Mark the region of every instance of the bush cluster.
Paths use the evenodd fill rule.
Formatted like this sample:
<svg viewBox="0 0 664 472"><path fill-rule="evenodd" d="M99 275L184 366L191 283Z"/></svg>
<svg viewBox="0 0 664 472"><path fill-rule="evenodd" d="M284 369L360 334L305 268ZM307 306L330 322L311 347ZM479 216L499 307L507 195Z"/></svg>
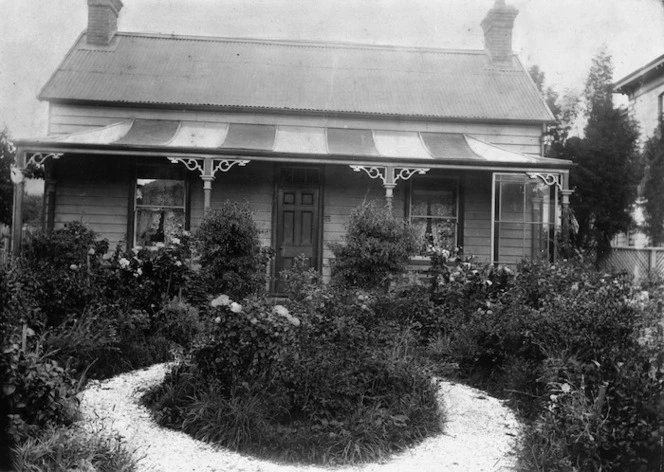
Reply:
<svg viewBox="0 0 664 472"><path fill-rule="evenodd" d="M172 358L173 353L188 351L200 336L203 327L200 313L192 304L201 305L205 314L209 290L218 283L236 293L257 291L265 285L265 269L269 254L258 243L258 231L246 206L227 203L205 220L194 241L187 231L171 236L169 245L127 250L120 246L110 254L107 242L98 239L95 233L76 221L50 233L35 233L26 243L21 258L0 272L0 334L3 350L0 356L2 444L13 444L18 452L15 458L27 468L46 467L66 444L77 452L65 458L89 469L96 456L104 457L104 466L114 470L135 468L120 445L104 453L102 445L57 428L69 425L76 418L75 394L89 377L103 378ZM200 249L200 271L191 270L198 256L191 247Z"/></svg>
<svg viewBox="0 0 664 472"><path fill-rule="evenodd" d="M0 336L3 348L0 354L1 402L3 423L1 442L19 447L29 439L41 442L41 434L47 427L68 425L76 418L75 394L89 377L101 378L169 359L175 343L187 347L191 344L199 326L196 310L171 297L182 292L189 279L187 234L182 235L182 242L168 247L130 251L119 249L109 255L107 242L98 240L97 235L76 221L50 233L36 233L28 240L21 257L0 271Z"/></svg>
<svg viewBox="0 0 664 472"><path fill-rule="evenodd" d="M164 382L144 397L160 424L183 430L195 437L238 450L283 459L319 463L348 463L378 459L416 443L428 435L440 431L441 417L437 401L437 388L429 372L419 363L411 330L399 322L381 320L373 305L385 296L385 290L396 275L402 271L415 246L411 231L384 209L370 203L353 212L345 246L336 245L335 284L323 287L318 272L308 268L304 257L297 258L292 269L279 275L290 298L286 306L271 303L259 294L264 284L264 254L258 244L257 233L247 209L228 203L219 212L209 215L195 235L200 244L202 273L209 278L206 286L223 292L202 309L206 334L193 346L183 362L175 366Z"/></svg>
<svg viewBox="0 0 664 472"><path fill-rule="evenodd" d="M395 217L388 207L381 207L375 202L368 202L361 205L351 212L344 243L333 243L329 245L335 257L332 272L333 281L343 286L370 289L382 288L387 289L394 276L404 272L410 257L416 253L418 249L415 233L406 222Z"/></svg>
<svg viewBox="0 0 664 472"><path fill-rule="evenodd" d="M467 260L447 254L432 269L430 285L408 286L392 293L393 300L381 307L386 317L408 314L404 321L415 326L424 353L447 369L455 367L458 375L479 386L511 399L529 425L522 447L522 470L653 470L658 462L660 433L658 427L663 420L661 354L664 338L656 334L661 328L657 305L652 299L647 303L639 303L630 279L620 274L603 274L577 264L522 263L515 272L505 268L480 267ZM644 330L649 333L650 345L644 341Z"/></svg>
<svg viewBox="0 0 664 472"><path fill-rule="evenodd" d="M437 388L431 377L417 362L413 353L414 341L398 324L381 325L372 309L369 295L327 287L319 289L314 297L300 296L301 302L288 306L274 305L259 297L251 297L240 303L223 294L212 301L206 338L193 348L185 362L176 366L161 385L146 395L145 400L161 424L180 429L199 439L211 441L233 449L274 458L319 463L342 463L374 460L403 449L440 430L441 416L437 402ZM301 291L311 294L306 285Z"/></svg>
<svg viewBox="0 0 664 472"><path fill-rule="evenodd" d="M266 287L267 275L267 265L272 255L272 249L261 246L259 238L260 232L252 217L252 211L248 205L230 201L224 201L221 206L208 213L195 232L196 245L200 255L201 272L209 293L223 293L239 298L261 291Z"/></svg>

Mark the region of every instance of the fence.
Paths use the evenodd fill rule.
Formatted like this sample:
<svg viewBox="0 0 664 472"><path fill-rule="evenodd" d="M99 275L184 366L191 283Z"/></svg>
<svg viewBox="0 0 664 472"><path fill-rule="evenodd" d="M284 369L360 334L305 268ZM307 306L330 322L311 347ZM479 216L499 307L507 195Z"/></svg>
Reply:
<svg viewBox="0 0 664 472"><path fill-rule="evenodd" d="M644 248L624 247L614 247L610 255L603 264L602 268L606 270L624 270L632 274L635 280L638 280L652 276L664 277L664 247L648 247Z"/></svg>

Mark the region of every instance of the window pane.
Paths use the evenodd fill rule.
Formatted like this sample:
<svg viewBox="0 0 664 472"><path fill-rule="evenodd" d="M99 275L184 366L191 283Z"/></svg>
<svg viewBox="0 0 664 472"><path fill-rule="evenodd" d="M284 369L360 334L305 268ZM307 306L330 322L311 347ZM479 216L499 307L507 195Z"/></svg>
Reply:
<svg viewBox="0 0 664 472"><path fill-rule="evenodd" d="M526 175L512 174L495 175L496 189L496 211L494 249L494 261L502 263L516 263L523 259L552 259L553 241L554 236L556 195L554 186L548 186L538 178L530 178Z"/></svg>
<svg viewBox="0 0 664 472"><path fill-rule="evenodd" d="M420 242L420 253L425 254L433 248L440 249L454 250L457 246L456 237L456 220L446 220L430 218L412 218L411 223L417 235Z"/></svg>
<svg viewBox="0 0 664 472"><path fill-rule="evenodd" d="M178 233L184 226L184 209L171 209L139 208L136 210L135 225L136 245L141 246L152 246L158 243L170 244L172 236Z"/></svg>
<svg viewBox="0 0 664 472"><path fill-rule="evenodd" d="M499 219L502 221L524 221L524 183L502 182L500 185L500 212Z"/></svg>
<svg viewBox="0 0 664 472"><path fill-rule="evenodd" d="M411 215L416 216L456 217L456 196L454 191L450 190L427 190L413 189Z"/></svg>
<svg viewBox="0 0 664 472"><path fill-rule="evenodd" d="M180 180L154 179L137 179L136 196L136 205L142 205L165 206L175 206L184 207L184 181Z"/></svg>

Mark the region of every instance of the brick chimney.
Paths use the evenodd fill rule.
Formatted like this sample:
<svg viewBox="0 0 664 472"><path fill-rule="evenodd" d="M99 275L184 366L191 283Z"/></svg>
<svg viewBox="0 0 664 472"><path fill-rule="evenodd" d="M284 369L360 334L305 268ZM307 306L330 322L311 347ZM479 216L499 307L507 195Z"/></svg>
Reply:
<svg viewBox="0 0 664 472"><path fill-rule="evenodd" d="M108 45L113 37L117 30L117 20L121 9L123 5L120 0L88 0L88 17L87 40L88 44L95 45Z"/></svg>
<svg viewBox="0 0 664 472"><path fill-rule="evenodd" d="M484 31L485 45L485 49L489 54L494 63L509 63L512 55L512 33L514 21L519 11L514 6L505 4L505 0L496 0L494 5L482 22L481 25Z"/></svg>

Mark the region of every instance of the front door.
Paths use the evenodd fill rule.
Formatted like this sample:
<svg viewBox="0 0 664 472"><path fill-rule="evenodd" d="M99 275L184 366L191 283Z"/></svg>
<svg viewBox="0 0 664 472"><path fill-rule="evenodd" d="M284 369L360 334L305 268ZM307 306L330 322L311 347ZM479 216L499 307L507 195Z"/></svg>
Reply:
<svg viewBox="0 0 664 472"><path fill-rule="evenodd" d="M295 258L301 255L305 256L310 267L320 270L319 238L320 224L320 169L309 167L281 167L279 171L277 198L276 258L275 265L277 278L282 270L291 268ZM280 292L279 282L275 291Z"/></svg>

